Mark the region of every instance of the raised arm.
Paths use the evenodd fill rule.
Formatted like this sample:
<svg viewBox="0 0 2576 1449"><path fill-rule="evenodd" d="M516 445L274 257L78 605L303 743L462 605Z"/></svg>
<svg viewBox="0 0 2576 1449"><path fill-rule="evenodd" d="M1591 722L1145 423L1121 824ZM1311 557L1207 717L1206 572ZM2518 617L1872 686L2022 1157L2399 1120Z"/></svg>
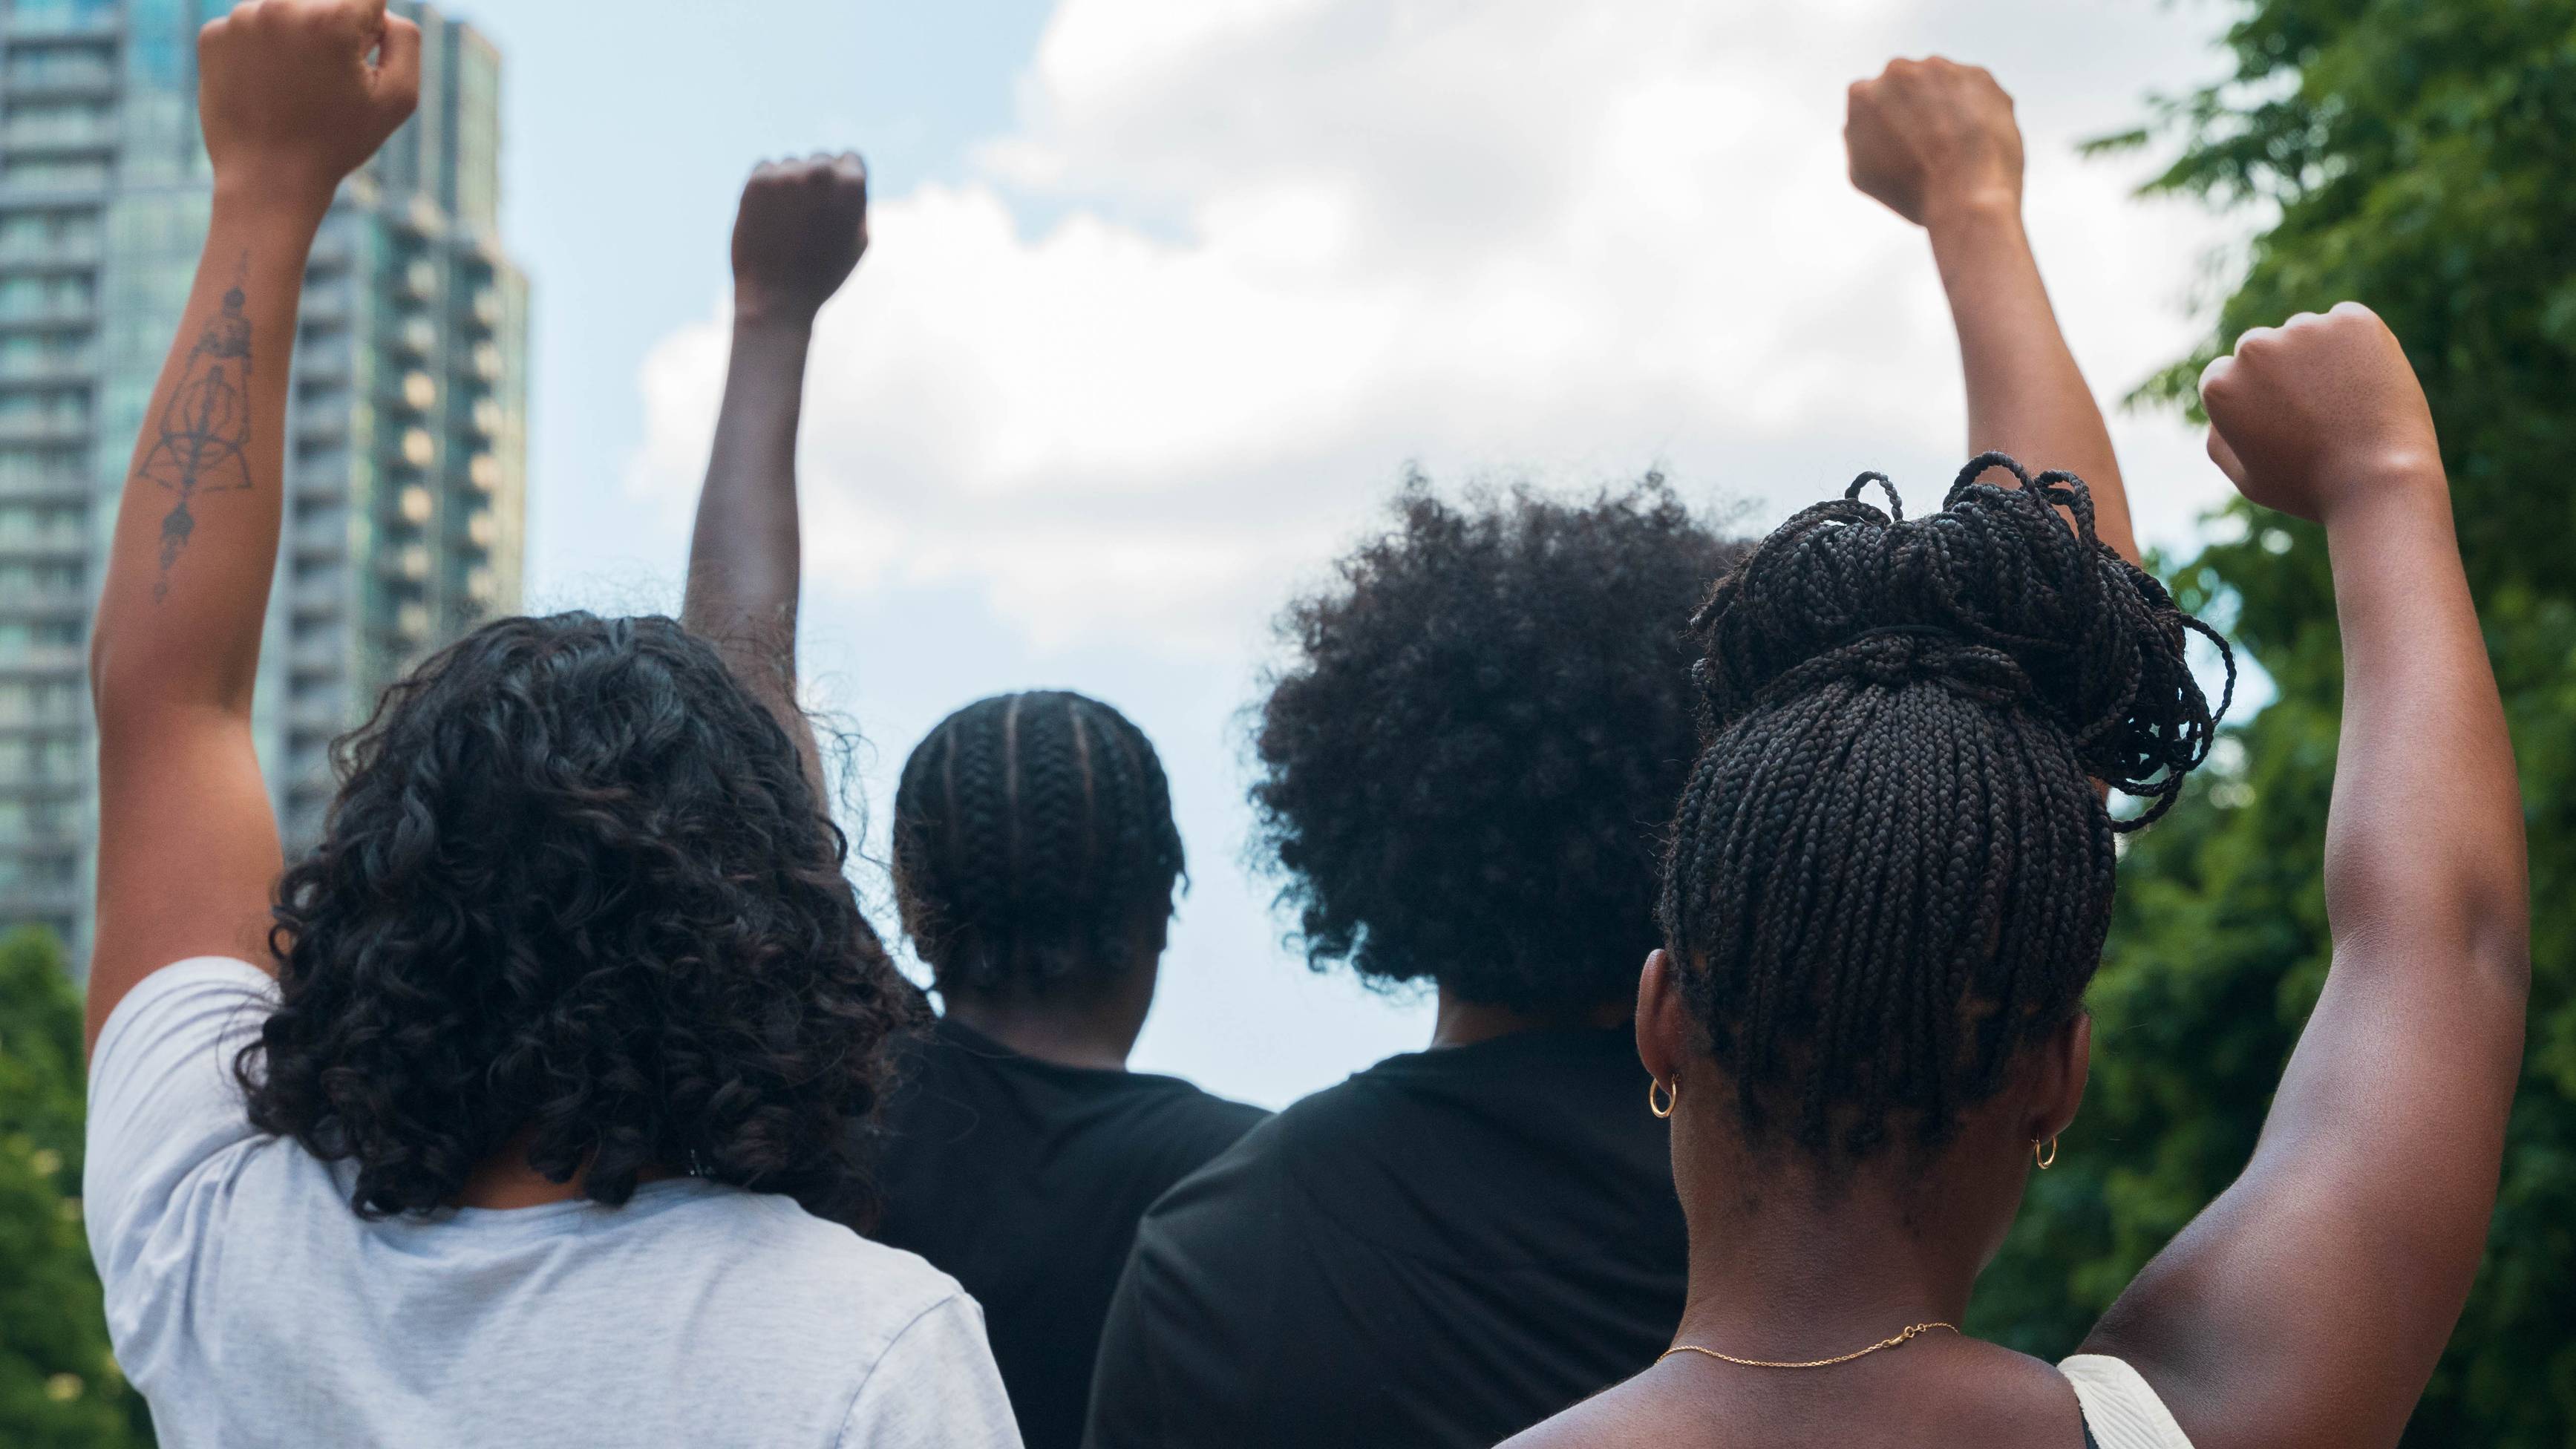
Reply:
<svg viewBox="0 0 2576 1449"><path fill-rule="evenodd" d="M2103 418L2057 323L2022 221L2023 150L2012 101L1987 71L1937 58L1895 61L1877 78L1850 87L1845 135L1851 179L1856 187L1927 231L1956 326L1965 376L1969 418L1967 454L2005 451L2034 471L2072 471L2090 485L2100 538L2134 563L2139 556L2119 468Z"/></svg>
<svg viewBox="0 0 2576 1449"><path fill-rule="evenodd" d="M866 246L866 176L859 156L844 155L761 165L744 188L733 237L734 319L727 381L692 541L682 622L693 632L711 641L788 730L819 793L823 782L813 729L796 702L795 639L802 564L795 459L806 360L817 312L852 273Z"/></svg>
<svg viewBox="0 0 2576 1449"><path fill-rule="evenodd" d="M2323 992L2291 1058L2248 1169L2138 1277L2087 1346L2129 1358L2149 1377L2199 1449L2395 1445L2461 1311L2483 1250L2521 1058L2528 977L2528 903L2521 802L2506 725L2456 546L2449 496L2426 403L2397 341L2368 309L2348 304L2247 334L2202 379L2214 455L2251 501L2324 523L2344 652L2344 710L2323 867L2333 959Z"/></svg>
<svg viewBox="0 0 2576 1449"><path fill-rule="evenodd" d="M251 700L278 537L288 369L306 253L337 186L411 111L418 91L419 33L410 22L386 15L384 0L247 0L199 34L199 110L215 177L211 223L194 286L147 412L119 509L92 641L92 686L99 741L98 917L86 1006L90 1042L131 987L163 965L198 954L231 954L264 965L268 907L282 855L250 735Z"/></svg>

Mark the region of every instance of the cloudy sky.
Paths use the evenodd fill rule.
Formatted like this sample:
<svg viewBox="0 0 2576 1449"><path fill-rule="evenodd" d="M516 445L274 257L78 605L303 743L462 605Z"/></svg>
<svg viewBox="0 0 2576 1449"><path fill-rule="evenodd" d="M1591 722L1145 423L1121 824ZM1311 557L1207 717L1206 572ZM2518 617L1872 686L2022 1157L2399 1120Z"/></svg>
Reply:
<svg viewBox="0 0 2576 1449"><path fill-rule="evenodd" d="M1004 688L1077 687L1123 707L1155 737L1169 764L1194 876L1138 1063L1275 1105L1428 1037L1428 1007L1305 970L1246 845L1242 725L1279 605L1369 528L1408 465L1448 484L1521 479L1573 489L1663 468L1690 498L1758 529L1870 467L1929 499L1958 465L1964 420L1951 331L1920 235L1847 188L1839 136L1844 86L1898 54L1944 53L1988 65L2016 95L2030 144L2030 224L2071 342L2106 405L2190 345L2232 224L2128 195L2148 161L2080 161L2077 140L2134 123L2148 97L2210 76L2225 5L2153 0L1168 0L625 0L608 20L591 0L458 1L508 56L508 237L536 278L538 331L532 605L671 608L723 366L726 229L742 174L763 155L858 146L875 174L874 248L819 330L802 461L808 522L807 671L819 698L866 733L866 794L880 827L903 754L949 708ZM2176 419L2114 413L2113 425L2147 540L2184 549L2224 485Z"/></svg>

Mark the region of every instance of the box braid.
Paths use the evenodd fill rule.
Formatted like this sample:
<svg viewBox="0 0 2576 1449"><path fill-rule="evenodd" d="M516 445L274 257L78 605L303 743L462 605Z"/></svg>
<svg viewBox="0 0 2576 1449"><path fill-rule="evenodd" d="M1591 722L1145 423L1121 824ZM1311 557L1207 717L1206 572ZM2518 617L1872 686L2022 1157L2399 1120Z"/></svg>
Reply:
<svg viewBox="0 0 2576 1449"><path fill-rule="evenodd" d="M1184 858L1160 761L1146 736L1115 708L1073 692L1043 691L989 697L952 713L913 751L900 777L893 830L894 870L903 922L941 991L1047 991L1101 984L1132 963L1141 933L1168 921Z"/></svg>
<svg viewBox="0 0 2576 1449"><path fill-rule="evenodd" d="M1717 586L1694 620L1704 742L1678 808L1658 911L1667 944L1753 1138L1780 1132L1828 1160L1864 1157L1909 1126L1920 1146L1938 1147L1965 1111L1998 1091L2017 1052L2071 1020L2101 954L2114 890L2114 836L2162 816L2211 747L2236 677L2226 642L2096 538L2090 491L2070 473L2030 476L2008 457L1988 452L1964 468L1935 516L1906 521L1893 485L1876 473L1788 520ZM2184 659L2190 633L2219 644L2228 688L2213 711ZM2114 821L2094 781L2145 799L2136 817ZM1860 500L1871 482L1886 489L1887 512ZM1979 481L1996 467L2014 474L2018 488Z"/></svg>

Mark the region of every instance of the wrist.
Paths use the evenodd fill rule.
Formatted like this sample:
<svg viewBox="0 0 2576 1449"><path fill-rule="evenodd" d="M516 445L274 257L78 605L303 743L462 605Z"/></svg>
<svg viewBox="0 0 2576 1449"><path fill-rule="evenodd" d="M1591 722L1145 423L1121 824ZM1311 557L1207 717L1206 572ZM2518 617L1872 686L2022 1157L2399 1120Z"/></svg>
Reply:
<svg viewBox="0 0 2576 1449"><path fill-rule="evenodd" d="M336 197L337 179L284 163L266 165L235 164L217 168L212 195L216 208L244 215L310 224L316 228Z"/></svg>
<svg viewBox="0 0 2576 1449"><path fill-rule="evenodd" d="M1937 237L1959 233L1993 234L1998 229L2019 233L2022 219L2020 195L2016 189L1999 184L1979 186L1944 188L1926 193L1922 225Z"/></svg>
<svg viewBox="0 0 2576 1449"><path fill-rule="evenodd" d="M2319 521L2330 533L2368 529L2394 523L2404 527L2420 523L2426 514L2436 514L2447 522L2450 508L2446 477L2437 453L2429 448L2402 445L2357 451L2348 456L2329 459L2322 466L2323 475L2334 483L2319 511Z"/></svg>
<svg viewBox="0 0 2576 1449"><path fill-rule="evenodd" d="M753 329L776 331L810 332L820 309L819 304L811 299L760 286L737 283L734 292L733 318L736 330Z"/></svg>

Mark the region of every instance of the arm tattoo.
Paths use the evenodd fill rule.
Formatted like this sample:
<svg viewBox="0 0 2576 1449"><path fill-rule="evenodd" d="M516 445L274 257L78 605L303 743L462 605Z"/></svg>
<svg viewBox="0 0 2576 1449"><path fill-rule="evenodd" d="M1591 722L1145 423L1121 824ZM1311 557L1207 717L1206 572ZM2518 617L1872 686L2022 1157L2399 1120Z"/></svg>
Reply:
<svg viewBox="0 0 2576 1449"><path fill-rule="evenodd" d="M137 475L173 492L175 501L162 526L159 573L154 592L156 603L167 598L172 568L191 537L196 522L189 505L199 493L250 489L252 485L246 450L250 435L251 323L244 313L245 294L237 284L224 295L220 314L207 324L188 357L181 376L154 424L158 437L137 468Z"/></svg>

